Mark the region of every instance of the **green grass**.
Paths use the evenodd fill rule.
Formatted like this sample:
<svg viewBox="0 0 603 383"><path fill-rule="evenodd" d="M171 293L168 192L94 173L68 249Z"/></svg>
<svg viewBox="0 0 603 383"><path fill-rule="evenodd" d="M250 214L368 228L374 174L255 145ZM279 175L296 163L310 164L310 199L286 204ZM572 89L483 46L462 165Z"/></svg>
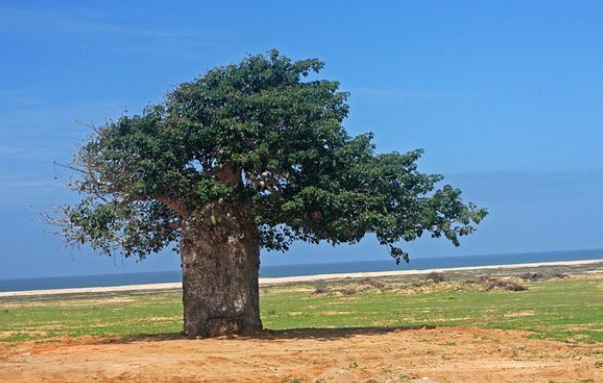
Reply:
<svg viewBox="0 0 603 383"><path fill-rule="evenodd" d="M262 319L265 327L275 330L314 327L386 327L436 325L446 326L453 325L531 331L533 337L570 342L603 342L603 279L570 279L529 283L529 291L519 292L484 291L457 281L429 291L409 294L402 290L390 292L367 291L347 296L312 296L313 286L309 284L264 288L261 299ZM81 296L65 296L0 299L0 341L12 341L50 338L64 335L127 336L147 334L178 333L181 329L181 298L179 294L105 294Z"/></svg>
<svg viewBox="0 0 603 383"><path fill-rule="evenodd" d="M395 293L365 293L341 297L309 297L306 292L273 293L263 297L263 307L270 313L262 319L268 328L279 329L306 327L348 327L381 326L388 327L430 325L460 325L487 328L510 329L533 331L534 337L576 342L603 342L603 280L560 280L531 283L527 292L485 292L472 289L448 290L406 295Z"/></svg>
<svg viewBox="0 0 603 383"><path fill-rule="evenodd" d="M91 335L123 335L173 333L181 330L181 305L179 296L171 295L139 295L135 296L103 294L94 296L90 295L84 298L68 297L64 299L48 299L37 301L29 299L0 302L0 340L8 341L54 337L64 335L74 336Z"/></svg>

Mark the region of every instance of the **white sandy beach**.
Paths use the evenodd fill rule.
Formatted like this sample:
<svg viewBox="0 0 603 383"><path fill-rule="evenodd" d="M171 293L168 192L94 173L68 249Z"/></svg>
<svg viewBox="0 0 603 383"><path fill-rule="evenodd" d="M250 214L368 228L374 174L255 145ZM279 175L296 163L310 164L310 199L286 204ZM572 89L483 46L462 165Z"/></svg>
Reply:
<svg viewBox="0 0 603 383"><path fill-rule="evenodd" d="M358 278L392 276L419 275L434 272L477 270L503 269L524 268L530 268L548 266L566 266L587 265L591 264L602 263L603 259L589 260L549 262L483 266L447 268L439 268L419 270L409 270L389 271L342 273L323 274L285 277L261 278L259 281L260 285L272 285L296 282L303 282L349 278ZM5 297L61 294L91 293L110 292L139 291L164 290L172 290L181 289L183 285L179 282L174 283L161 283L117 286L97 287L75 288L36 290L5 292L0 292L0 298Z"/></svg>

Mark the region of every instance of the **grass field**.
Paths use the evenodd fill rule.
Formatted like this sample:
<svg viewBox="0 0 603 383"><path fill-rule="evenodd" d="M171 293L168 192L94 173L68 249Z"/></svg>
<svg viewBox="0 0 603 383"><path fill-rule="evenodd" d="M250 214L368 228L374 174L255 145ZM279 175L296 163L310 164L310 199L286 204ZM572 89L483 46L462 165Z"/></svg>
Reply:
<svg viewBox="0 0 603 383"><path fill-rule="evenodd" d="M328 283L287 285L262 288L261 303L262 319L265 327L273 330L315 327L395 327L431 325L446 326L454 325L531 331L533 337L553 339L568 342L603 342L603 277L586 276L522 283L528 291L487 291L480 285L461 281L465 276L456 276L453 281L436 284L398 278L389 278L367 281L345 280ZM177 292L153 293L100 293L84 295L60 295L41 297L5 298L0 301L0 341L37 340L67 335L75 337L85 335L108 336L131 336L170 333L178 333L181 329L181 295Z"/></svg>

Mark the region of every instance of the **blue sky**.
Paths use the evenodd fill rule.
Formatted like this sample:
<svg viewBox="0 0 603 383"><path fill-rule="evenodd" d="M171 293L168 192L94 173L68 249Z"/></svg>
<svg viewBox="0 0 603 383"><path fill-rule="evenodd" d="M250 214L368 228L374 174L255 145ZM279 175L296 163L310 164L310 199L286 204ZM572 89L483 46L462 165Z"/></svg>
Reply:
<svg viewBox="0 0 603 383"><path fill-rule="evenodd" d="M38 213L74 199L66 187L70 174L51 165L50 160L68 161L89 133L89 124L99 125L124 113L138 113L146 103L158 102L175 84L192 79L215 66L235 62L244 56L276 48L292 58L318 57L328 64L321 76L341 81L342 88L351 92L351 114L345 125L351 134L374 131L379 151L426 149L421 164L423 171L443 173L449 182L462 188L467 199L489 208L491 215L459 249L441 240L423 239L404 247L417 257L575 249L603 248L603 154L603 3L599 1L318 1L192 2L67 1L39 2L3 0L0 6L0 273L0 278L169 270L178 268L178 257L168 251L140 263L92 254L89 249L64 249L61 242L41 220ZM359 245L341 247L297 245L288 254L264 253L263 264L301 263L388 259L388 253L369 238Z"/></svg>

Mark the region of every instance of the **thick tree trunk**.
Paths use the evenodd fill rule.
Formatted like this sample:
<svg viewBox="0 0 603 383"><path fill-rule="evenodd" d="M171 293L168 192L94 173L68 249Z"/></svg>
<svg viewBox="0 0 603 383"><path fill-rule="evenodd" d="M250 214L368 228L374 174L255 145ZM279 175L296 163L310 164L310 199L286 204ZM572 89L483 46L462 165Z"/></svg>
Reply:
<svg viewBox="0 0 603 383"><path fill-rule="evenodd" d="M229 216L221 218L215 227L195 223L193 218L183 224L180 245L182 259L183 279L184 328L186 336L191 338L255 332L262 329L259 310L259 243L256 226L248 223L238 221L233 217Z"/></svg>

